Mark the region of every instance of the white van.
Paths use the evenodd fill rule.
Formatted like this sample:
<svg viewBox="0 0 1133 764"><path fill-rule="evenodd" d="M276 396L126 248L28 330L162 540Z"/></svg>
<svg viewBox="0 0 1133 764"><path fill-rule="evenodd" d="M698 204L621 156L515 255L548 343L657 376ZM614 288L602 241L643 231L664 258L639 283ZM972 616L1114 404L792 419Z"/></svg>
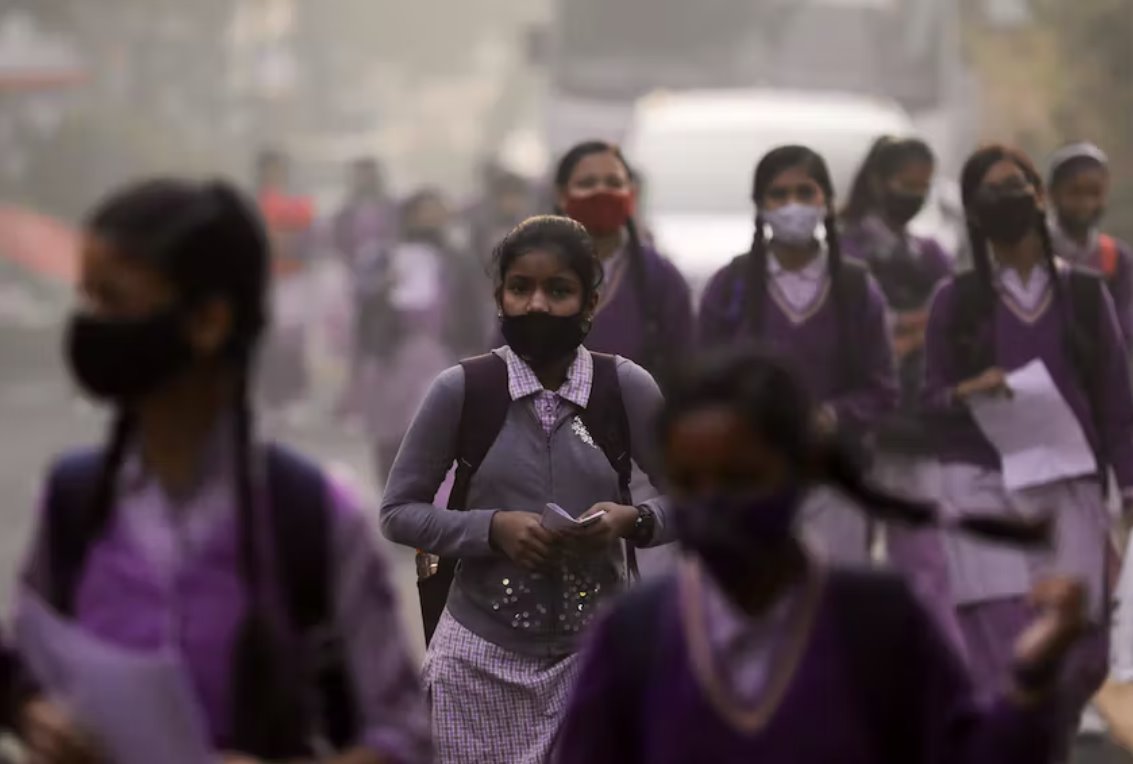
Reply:
<svg viewBox="0 0 1133 764"><path fill-rule="evenodd" d="M662 92L641 100L636 107L625 148L629 159L642 174L645 187L644 215L660 250L670 257L699 293L712 274L750 246L753 235L754 206L751 198L754 169L763 154L782 144L804 144L823 154L830 168L840 204L844 200L854 176L875 139L883 134L910 135L916 131L911 117L894 102L854 94L771 90Z"/></svg>

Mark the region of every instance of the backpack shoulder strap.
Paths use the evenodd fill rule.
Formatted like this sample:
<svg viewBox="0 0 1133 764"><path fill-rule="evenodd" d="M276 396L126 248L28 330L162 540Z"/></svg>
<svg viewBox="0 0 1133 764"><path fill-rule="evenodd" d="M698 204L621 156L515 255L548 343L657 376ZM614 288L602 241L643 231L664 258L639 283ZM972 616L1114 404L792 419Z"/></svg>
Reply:
<svg viewBox="0 0 1133 764"><path fill-rule="evenodd" d="M622 503L630 504L629 489L632 474L632 447L628 419L625 408L618 373L616 356L592 352L594 364L593 384L588 405L580 414L583 423L618 475Z"/></svg>
<svg viewBox="0 0 1133 764"><path fill-rule="evenodd" d="M467 495L471 479L496 440L505 422L511 401L508 385L508 373L506 361L494 353L489 353L460 362L464 372L464 399L458 431L456 457L457 469L449 502L449 509L467 509Z"/></svg>
<svg viewBox="0 0 1133 764"><path fill-rule="evenodd" d="M1120 254L1117 240L1113 237L1106 234L1100 234L1097 243L1099 255L1099 270L1106 279L1111 279L1116 276L1119 264Z"/></svg>
<svg viewBox="0 0 1133 764"><path fill-rule="evenodd" d="M848 305L858 306L867 299L869 294L868 290L870 269L867 264L859 260L846 258L841 262L841 271L839 275L839 282L836 286L842 293Z"/></svg>
<svg viewBox="0 0 1133 764"><path fill-rule="evenodd" d="M324 625L331 620L333 589L331 569L331 534L328 500L328 485L321 468L292 450L276 444L271 444L265 447L266 474L274 547L286 599L293 623L304 631Z"/></svg>
<svg viewBox="0 0 1133 764"><path fill-rule="evenodd" d="M92 448L75 451L64 455L53 465L49 473L44 518L44 542L46 546L47 566L42 572L46 577L47 591L43 593L60 613L69 614L73 612L74 596L91 539L90 514L91 504L104 461L103 449Z"/></svg>

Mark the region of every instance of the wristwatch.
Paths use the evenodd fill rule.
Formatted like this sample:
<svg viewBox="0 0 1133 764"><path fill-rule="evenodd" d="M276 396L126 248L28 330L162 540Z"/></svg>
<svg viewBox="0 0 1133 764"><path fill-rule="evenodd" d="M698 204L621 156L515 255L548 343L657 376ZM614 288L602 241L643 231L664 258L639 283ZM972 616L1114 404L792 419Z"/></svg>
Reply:
<svg viewBox="0 0 1133 764"><path fill-rule="evenodd" d="M651 509L645 506L640 506L636 508L638 513L631 540L636 547L647 547L654 537L655 527L655 517Z"/></svg>

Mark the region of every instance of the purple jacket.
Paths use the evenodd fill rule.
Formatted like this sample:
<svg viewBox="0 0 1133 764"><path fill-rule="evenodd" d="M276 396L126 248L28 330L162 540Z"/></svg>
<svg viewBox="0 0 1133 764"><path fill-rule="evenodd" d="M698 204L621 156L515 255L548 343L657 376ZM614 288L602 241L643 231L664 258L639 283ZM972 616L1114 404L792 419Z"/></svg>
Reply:
<svg viewBox="0 0 1133 764"><path fill-rule="evenodd" d="M617 611L595 627L559 738L555 764L633 764L837 762L845 764L1033 764L1050 760L1053 703L1025 708L1005 699L988 708L979 705L963 666L908 592L888 585L872 593L862 588L860 600L872 595L873 604L854 609L862 619L887 609L885 620L851 629L858 634L872 633L874 656L860 652L871 644L851 646L845 622L848 609L835 602L833 571L805 618L795 618L783 637L759 705L743 705L729 692L703 632L706 627L685 588L673 585L650 594L661 595L656 622L628 627ZM891 746L893 735L905 740L898 753ZM632 656L646 650L651 661L636 661ZM866 670L875 664L889 666L892 672Z"/></svg>
<svg viewBox="0 0 1133 764"><path fill-rule="evenodd" d="M1095 235L1092 239L1093 244L1087 249L1070 240L1055 227L1052 230L1052 240L1057 254L1067 261L1103 272L1115 305L1117 316L1127 347L1133 346L1133 251L1127 243L1116 239L1112 240L1116 248L1116 260L1111 271L1103 262L1101 239L1101 235Z"/></svg>
<svg viewBox="0 0 1133 764"><path fill-rule="evenodd" d="M897 384L891 346L886 323L884 297L871 278L865 303L838 311L832 288L806 317L790 316L769 294L764 298L762 340L780 352L792 363L817 400L833 407L840 420L857 429L867 429L894 407L897 397ZM739 260L716 274L710 281L702 298L699 322L699 339L702 347L718 346L750 337L745 301L745 281L742 276L744 260ZM852 343L856 360L857 378L850 378L852 372L844 367L847 356L844 343Z"/></svg>
<svg viewBox="0 0 1133 764"><path fill-rule="evenodd" d="M876 224L863 223L846 227L841 238L842 250L845 255L866 265L878 283L891 308L898 311L919 310L926 305L938 283L952 273L952 260L934 239L907 234L904 243L913 254L905 268L899 267L903 260L894 257L893 248L903 243L888 231L876 232Z"/></svg>
<svg viewBox="0 0 1133 764"><path fill-rule="evenodd" d="M1124 342L1108 290L1100 289L1103 307L1096 327L1089 327L1094 333L1100 367L1095 380L1095 398L1101 409L1093 417L1089 398L1064 341L1065 312L1061 303L1052 299L1037 317L1027 320L1001 298L996 301L993 326L983 327L984 339L994 339L995 364L1010 373L1037 358L1043 361L1094 447L1105 454L1123 492L1133 488L1133 394ZM941 461L972 464L996 471L1000 468L999 456L965 409L950 392L965 378L963 359L956 355L954 321L958 311L964 310L956 304L954 279L942 284L932 304L927 332L924 405L944 415L936 429ZM1065 293L1069 272L1060 273Z"/></svg>

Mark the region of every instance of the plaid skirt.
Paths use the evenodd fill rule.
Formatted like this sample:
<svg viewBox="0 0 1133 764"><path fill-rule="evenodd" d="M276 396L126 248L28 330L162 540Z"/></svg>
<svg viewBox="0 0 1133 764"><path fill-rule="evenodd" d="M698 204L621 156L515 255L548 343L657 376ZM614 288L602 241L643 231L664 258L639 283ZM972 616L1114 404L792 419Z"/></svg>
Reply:
<svg viewBox="0 0 1133 764"><path fill-rule="evenodd" d="M525 656L502 648L477 636L461 625L444 611L425 657L423 676L430 706L436 758L438 764L541 764L545 760L566 708L580 665L576 655L549 658Z"/></svg>

